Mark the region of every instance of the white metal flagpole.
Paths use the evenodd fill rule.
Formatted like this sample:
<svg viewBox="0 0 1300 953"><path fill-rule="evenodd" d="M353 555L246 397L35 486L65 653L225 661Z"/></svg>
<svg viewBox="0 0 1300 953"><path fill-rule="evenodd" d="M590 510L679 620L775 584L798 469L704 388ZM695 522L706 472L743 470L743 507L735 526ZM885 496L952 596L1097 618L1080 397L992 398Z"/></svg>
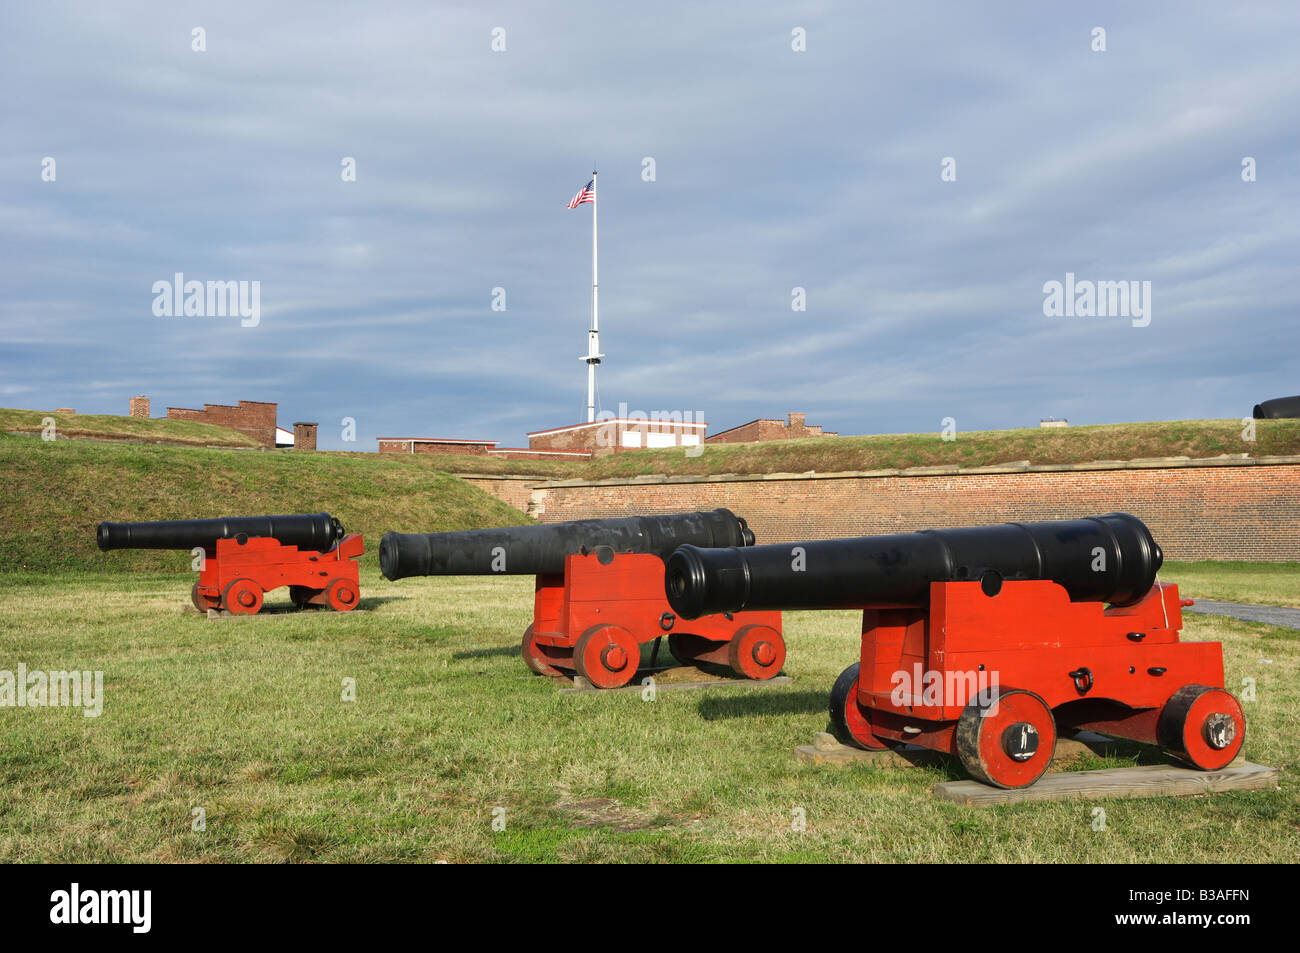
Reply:
<svg viewBox="0 0 1300 953"><path fill-rule="evenodd" d="M592 316L589 332L589 342L588 353L584 358L588 367L587 398L587 422L594 422L596 412L595 407L595 379L596 367L604 356L599 352L598 329L598 281L597 258L597 211L599 196L596 184L597 174L593 169L592 189L593 195L592 271L593 275Z"/></svg>

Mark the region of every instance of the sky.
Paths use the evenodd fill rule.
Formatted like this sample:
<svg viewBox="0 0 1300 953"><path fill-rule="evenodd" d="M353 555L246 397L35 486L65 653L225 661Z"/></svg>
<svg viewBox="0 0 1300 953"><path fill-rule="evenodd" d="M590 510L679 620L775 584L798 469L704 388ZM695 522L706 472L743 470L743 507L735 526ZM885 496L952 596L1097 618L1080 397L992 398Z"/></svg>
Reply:
<svg viewBox="0 0 1300 953"><path fill-rule="evenodd" d="M1294 4L1152 3L252 3L224 2L3 4L0 25L0 406L126 414L130 396L149 395L154 411L244 400L278 401L280 422L319 421L321 449L375 450L377 436L445 436L525 445L526 433L583 419L591 287L591 205L565 206L599 168L601 409L700 414L713 431L793 411L839 433L939 432L1032 426L1049 415L1077 424L1247 416L1259 400L1298 393L1300 219L1300 7ZM154 286L182 272L186 280L260 283L257 325L230 316L156 315ZM1046 283L1134 281L1151 290L1146 317L1045 315Z"/></svg>

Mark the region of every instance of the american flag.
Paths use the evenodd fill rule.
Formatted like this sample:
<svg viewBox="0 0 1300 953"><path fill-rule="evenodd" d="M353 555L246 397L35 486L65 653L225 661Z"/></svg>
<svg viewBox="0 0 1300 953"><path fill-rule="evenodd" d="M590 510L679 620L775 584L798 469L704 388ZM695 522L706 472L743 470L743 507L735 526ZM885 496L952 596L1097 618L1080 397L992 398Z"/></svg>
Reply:
<svg viewBox="0 0 1300 953"><path fill-rule="evenodd" d="M571 209L575 208L584 203L594 203L596 199L593 179L569 202L567 207Z"/></svg>

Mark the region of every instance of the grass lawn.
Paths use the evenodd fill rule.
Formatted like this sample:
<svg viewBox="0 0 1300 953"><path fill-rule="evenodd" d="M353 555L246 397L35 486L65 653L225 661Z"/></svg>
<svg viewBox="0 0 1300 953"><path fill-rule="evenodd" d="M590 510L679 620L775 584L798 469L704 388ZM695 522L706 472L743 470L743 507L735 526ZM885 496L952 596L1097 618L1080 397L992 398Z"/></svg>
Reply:
<svg viewBox="0 0 1300 953"><path fill-rule="evenodd" d="M1300 454L1300 420L1255 420L1254 440L1245 440L1240 419L1139 422L1054 428L1021 428L993 431L958 431L952 440L942 439L938 420L932 433L853 435L733 444L709 443L696 456L687 456L681 448L644 450L607 455L588 461L556 460L514 460L482 455L382 455L385 462L457 473L523 474L551 479L611 479L653 474L684 475L838 472L932 466L977 467L1026 461L1038 465L1161 457L1209 458L1224 455L1270 456ZM40 434L45 417L54 417L59 435L100 440L158 442L206 447L252 447L256 442L237 432L213 425L155 418L151 420L109 415L64 414L0 408L0 439L8 432ZM334 460L344 458L377 459L378 453L335 452L316 455ZM304 455L282 450L268 455L301 460ZM21 437L25 449L38 438ZM217 466L230 467L229 457Z"/></svg>
<svg viewBox="0 0 1300 953"><path fill-rule="evenodd" d="M1161 581L1178 583L1182 596L1218 601L1240 602L1289 607L1300 607L1300 563L1224 562L1203 561L1199 562L1166 562L1160 572Z"/></svg>
<svg viewBox="0 0 1300 953"><path fill-rule="evenodd" d="M98 719L74 709L0 709L0 861L460 861L1300 862L1300 789L1294 775L1300 750L1300 656L1294 631L1189 614L1185 636L1224 641L1229 687L1255 677L1259 700L1248 704L1247 758L1283 769L1280 791L1105 802L1108 830L1091 830L1093 800L973 810L933 799L928 788L961 768L816 767L797 763L791 749L826 727L826 695L835 676L857 656L857 617L851 612L787 614L789 686L660 693L653 702L635 694L561 696L550 681L527 673L517 654L520 633L530 619L531 578L384 581L369 567L363 573L365 613L284 615L214 621L180 612L190 590L188 573L0 576L0 669L103 669L105 702ZM356 679L356 701L341 700L344 678ZM206 813L206 831L191 830L196 807ZM504 808L505 830L492 831L493 809ZM791 828L796 808L806 812L806 831ZM1130 763L1093 758L1075 769ZM1161 760L1144 748L1141 762Z"/></svg>
<svg viewBox="0 0 1300 953"><path fill-rule="evenodd" d="M21 434L41 434L47 431L48 420L53 420L55 437L197 446L255 449L260 446L255 439L232 429L207 423L159 418L138 418L120 415L61 413L47 411L0 408L0 431Z"/></svg>

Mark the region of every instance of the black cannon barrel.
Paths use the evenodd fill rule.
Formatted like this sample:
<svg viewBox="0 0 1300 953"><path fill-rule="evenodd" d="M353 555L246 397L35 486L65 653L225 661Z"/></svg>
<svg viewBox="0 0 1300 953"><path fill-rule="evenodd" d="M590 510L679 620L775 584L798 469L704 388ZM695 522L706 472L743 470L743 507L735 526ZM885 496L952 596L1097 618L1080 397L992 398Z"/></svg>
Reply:
<svg viewBox="0 0 1300 953"><path fill-rule="evenodd" d="M1296 396L1277 398L1261 402L1253 407L1253 418L1258 419L1295 418L1300 417L1300 395Z"/></svg>
<svg viewBox="0 0 1300 953"><path fill-rule="evenodd" d="M285 545L294 546L304 550L329 551L344 534L344 529L339 520L326 513L278 515L144 522L103 522L98 525L97 540L100 550L125 549L168 549L187 550L197 547L211 547L217 539L239 537L270 537Z"/></svg>
<svg viewBox="0 0 1300 953"><path fill-rule="evenodd" d="M1162 552L1141 520L1123 512L1089 518L922 531L914 533L758 546L746 549L701 549L687 544L674 552L665 565L665 587L669 603L681 618L748 609L829 609L926 600L931 581L985 580L997 587L999 579L1048 579L1065 587L1072 601L1100 601L1123 606L1139 601L1150 589L1162 562Z"/></svg>
<svg viewBox="0 0 1300 953"><path fill-rule="evenodd" d="M744 520L725 508L711 511L667 515L581 520L551 524L425 534L385 533L380 545L380 564L383 575L391 581L411 576L446 575L562 573L565 556L607 546L617 552L651 553L665 558L683 543L703 547L725 547L753 546L754 539Z"/></svg>

